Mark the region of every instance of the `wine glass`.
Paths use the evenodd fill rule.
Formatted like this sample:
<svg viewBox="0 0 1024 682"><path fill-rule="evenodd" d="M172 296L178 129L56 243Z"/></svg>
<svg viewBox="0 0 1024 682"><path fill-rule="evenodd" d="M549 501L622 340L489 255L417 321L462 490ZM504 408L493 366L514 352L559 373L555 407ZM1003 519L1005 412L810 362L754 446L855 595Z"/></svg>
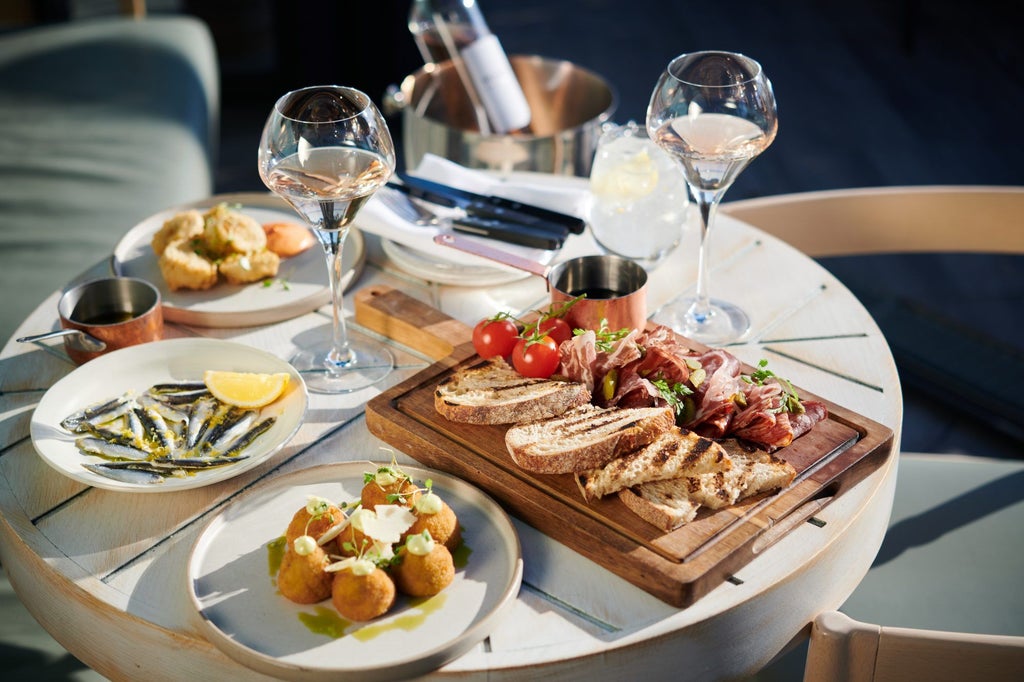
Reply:
<svg viewBox="0 0 1024 682"><path fill-rule="evenodd" d="M737 340L749 330L749 317L737 305L709 297L709 236L720 199L740 172L774 140L777 130L776 104L771 85L759 63L741 54L717 51L704 51L680 55L671 61L654 89L647 113L647 127L650 137L679 161L700 214L701 225L696 296L664 307L655 318L690 338L708 344L722 344Z"/></svg>
<svg viewBox="0 0 1024 682"><path fill-rule="evenodd" d="M260 177L270 190L287 201L302 216L316 234L327 260L333 308L332 338L299 352L290 362L302 373L310 390L323 393L345 393L373 384L387 375L393 367L392 354L376 341L350 338L346 329L343 306L342 251L347 232L360 207L391 177L395 167L394 146L384 119L367 95L356 89L338 86L313 86L289 92L277 101L266 122L260 142L258 161Z"/></svg>

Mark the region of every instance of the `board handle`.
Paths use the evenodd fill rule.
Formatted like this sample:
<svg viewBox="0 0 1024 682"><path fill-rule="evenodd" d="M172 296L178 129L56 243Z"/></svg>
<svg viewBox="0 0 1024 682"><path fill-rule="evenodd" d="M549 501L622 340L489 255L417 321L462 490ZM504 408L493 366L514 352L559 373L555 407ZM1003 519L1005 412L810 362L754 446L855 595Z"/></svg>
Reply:
<svg viewBox="0 0 1024 682"><path fill-rule="evenodd" d="M456 347L470 340L472 330L463 323L397 289L383 285L371 285L358 290L353 297L356 322L366 328L424 354L433 360L441 360L452 355Z"/></svg>

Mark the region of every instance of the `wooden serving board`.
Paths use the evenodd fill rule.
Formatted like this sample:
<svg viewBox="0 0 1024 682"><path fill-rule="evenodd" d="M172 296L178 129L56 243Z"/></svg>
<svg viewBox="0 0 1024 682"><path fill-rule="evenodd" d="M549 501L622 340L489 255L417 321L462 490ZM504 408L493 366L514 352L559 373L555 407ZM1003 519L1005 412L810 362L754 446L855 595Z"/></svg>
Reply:
<svg viewBox="0 0 1024 682"><path fill-rule="evenodd" d="M360 324L427 354L437 362L367 404L366 423L371 433L422 463L469 480L501 502L509 512L623 578L675 607L684 607L693 603L793 528L809 518L882 463L891 449L893 434L889 428L799 389L802 398L823 401L829 408L829 418L776 454L788 460L799 472L793 484L781 492L754 497L721 511L701 511L694 521L668 534L640 519L613 496L588 504L583 500L573 476L536 474L518 468L504 446L505 427L454 423L435 412L433 394L437 384L455 370L479 360L468 340L472 331L463 324L393 288L368 287L355 295L356 318Z"/></svg>

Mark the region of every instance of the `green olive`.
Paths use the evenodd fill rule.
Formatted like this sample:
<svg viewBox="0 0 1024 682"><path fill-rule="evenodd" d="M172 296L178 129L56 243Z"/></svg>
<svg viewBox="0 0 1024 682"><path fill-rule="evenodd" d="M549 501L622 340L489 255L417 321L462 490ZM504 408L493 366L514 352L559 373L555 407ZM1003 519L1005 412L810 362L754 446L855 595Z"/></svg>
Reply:
<svg viewBox="0 0 1024 682"><path fill-rule="evenodd" d="M676 423L682 427L693 420L696 414L696 404L692 395L681 396L680 403L680 409L676 417Z"/></svg>
<svg viewBox="0 0 1024 682"><path fill-rule="evenodd" d="M617 369L613 368L606 373L602 381L602 395L605 401L609 401L614 397L618 382L618 373Z"/></svg>

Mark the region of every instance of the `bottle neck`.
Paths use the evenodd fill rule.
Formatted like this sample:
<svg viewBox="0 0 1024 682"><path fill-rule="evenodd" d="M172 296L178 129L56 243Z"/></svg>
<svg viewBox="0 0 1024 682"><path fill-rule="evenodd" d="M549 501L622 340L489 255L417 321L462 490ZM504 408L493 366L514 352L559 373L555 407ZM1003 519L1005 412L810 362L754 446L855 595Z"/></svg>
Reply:
<svg viewBox="0 0 1024 682"><path fill-rule="evenodd" d="M492 34L475 0L415 0L410 11L408 26L411 33L419 42L422 35L427 42L438 42L434 38L450 38L459 49L473 42L479 38Z"/></svg>

